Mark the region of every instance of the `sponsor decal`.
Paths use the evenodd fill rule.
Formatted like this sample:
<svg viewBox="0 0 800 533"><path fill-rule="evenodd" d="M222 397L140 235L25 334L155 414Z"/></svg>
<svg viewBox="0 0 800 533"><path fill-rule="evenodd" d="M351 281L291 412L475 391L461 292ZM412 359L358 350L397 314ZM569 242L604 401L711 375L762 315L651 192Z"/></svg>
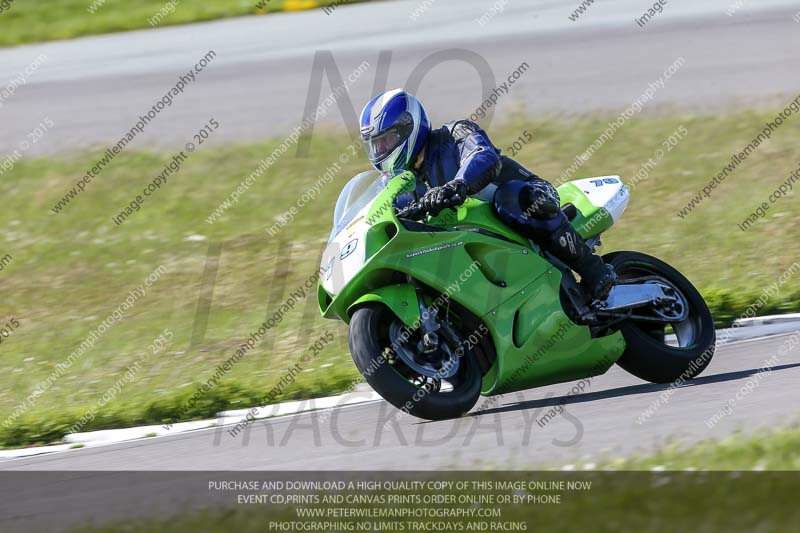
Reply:
<svg viewBox="0 0 800 533"><path fill-rule="evenodd" d="M406 258L410 258L429 253L436 252L447 249L464 245L463 241L460 241L456 243L451 243L433 247L428 248L420 250L406 254Z"/></svg>

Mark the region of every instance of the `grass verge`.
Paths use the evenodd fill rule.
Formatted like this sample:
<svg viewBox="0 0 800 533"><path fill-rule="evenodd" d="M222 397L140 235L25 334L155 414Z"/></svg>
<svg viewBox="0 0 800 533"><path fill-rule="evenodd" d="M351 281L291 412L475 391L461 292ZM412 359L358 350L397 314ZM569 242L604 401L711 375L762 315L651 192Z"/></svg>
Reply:
<svg viewBox="0 0 800 533"><path fill-rule="evenodd" d="M7 207L0 212L0 257L10 255L1 272L0 325L18 323L0 345L0 445L7 447L58 441L74 423L92 414L83 431L163 422L178 414L182 420L210 417L220 410L254 405L282 382L276 401L323 396L345 390L359 377L348 355L345 327L319 318L314 297L299 297L274 328L197 402L187 408L190 398L268 317L274 316L315 271L329 232L335 198L349 178L368 167L360 154L351 154L346 138L322 134L314 137L309 158L296 158L288 151L212 225L204 220L280 142L276 140L195 151L167 183L119 227L112 221L170 160L172 153L123 152L58 216L49 209L82 176L100 153L22 160L3 176L0 191ZM660 257L686 274L707 298L720 325L725 325L759 297L800 257L796 231L800 212L794 191L773 205L767 215L744 233L736 225L785 180L800 160L800 123L787 123L685 220L675 214L762 126L771 113L749 110L726 116L636 117L581 167L580 176L620 174L627 182L677 128L684 126L688 132L637 184L625 215L605 237L603 250L633 249ZM515 157L546 178L556 176L606 128L607 117L592 116L572 119L524 119L522 112L511 122L487 128L498 146L507 147L527 128L535 137ZM41 394L31 396L159 264L166 271L133 306ZM791 279L766 299L758 314L799 310L799 285ZM273 238L267 232L345 153L346 161ZM287 373L318 338L332 335L334 339L289 381ZM8 425L9 415L29 397L32 404ZM133 379L121 379L138 363Z"/></svg>
<svg viewBox="0 0 800 533"><path fill-rule="evenodd" d="M620 458L603 459L591 467L603 470L628 471L701 471L706 470L723 471L800 471L800 426L796 425L771 431L766 429L758 432L750 432L748 437L738 432L720 440L705 440L690 446L678 443L665 446L651 454L643 454ZM586 463L575 465L578 470L586 467Z"/></svg>
<svg viewBox="0 0 800 533"><path fill-rule="evenodd" d="M0 14L3 30L0 34L0 46L9 46L83 36L190 23L240 16L285 11L292 11L328 7L332 1L314 0L206 0L201 2L182 0L141 0L137 2L122 0L41 0L34 2L19 0L10 0L10 6ZM368 0L344 0L335 2L337 5L361 2Z"/></svg>

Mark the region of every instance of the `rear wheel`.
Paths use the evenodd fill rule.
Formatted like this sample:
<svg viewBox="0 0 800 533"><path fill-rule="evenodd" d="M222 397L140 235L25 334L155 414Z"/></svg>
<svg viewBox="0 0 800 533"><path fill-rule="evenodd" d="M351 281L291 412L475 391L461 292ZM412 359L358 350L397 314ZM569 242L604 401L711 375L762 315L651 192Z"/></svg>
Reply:
<svg viewBox="0 0 800 533"><path fill-rule="evenodd" d="M355 311L350 322L349 344L352 356L359 371L374 390L395 407L420 418L438 420L458 417L469 411L476 403L480 393L481 373L471 348L465 343L455 346L440 335L439 346L434 353L424 354L419 348L419 332L403 325L388 308L379 304L371 304Z"/></svg>
<svg viewBox="0 0 800 533"><path fill-rule="evenodd" d="M668 264L654 257L642 253L626 251L604 255L603 260L614 267L618 275L618 283L645 277L653 278L671 288L677 300L672 308L652 310L653 316L664 321L659 323L631 318L623 322L619 328L626 342L626 348L618 363L625 370L642 379L655 383L664 383L696 377L708 366L714 354L716 337L713 318L703 298L687 278ZM682 317L679 321L669 321L671 314Z"/></svg>

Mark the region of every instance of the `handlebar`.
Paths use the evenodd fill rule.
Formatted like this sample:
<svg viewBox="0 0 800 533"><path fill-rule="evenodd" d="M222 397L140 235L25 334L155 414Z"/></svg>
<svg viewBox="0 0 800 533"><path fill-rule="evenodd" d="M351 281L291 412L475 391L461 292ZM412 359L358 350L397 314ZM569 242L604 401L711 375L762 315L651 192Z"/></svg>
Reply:
<svg viewBox="0 0 800 533"><path fill-rule="evenodd" d="M418 202L413 202L403 209L397 212L397 217L415 220L420 220L429 214L436 216L444 210L448 208L455 208L463 203L464 201L460 196L456 194L446 200L438 211L432 211L420 206Z"/></svg>
<svg viewBox="0 0 800 533"><path fill-rule="evenodd" d="M402 218L414 220L421 220L427 213L425 209L416 202L413 202L401 210L397 211L396 215L398 218Z"/></svg>

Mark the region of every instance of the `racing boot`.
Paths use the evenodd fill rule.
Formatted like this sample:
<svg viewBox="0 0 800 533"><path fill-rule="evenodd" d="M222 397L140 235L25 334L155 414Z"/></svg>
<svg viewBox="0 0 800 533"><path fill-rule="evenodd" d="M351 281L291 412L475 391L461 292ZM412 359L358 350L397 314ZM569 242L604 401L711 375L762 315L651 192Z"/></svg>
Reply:
<svg viewBox="0 0 800 533"><path fill-rule="evenodd" d="M594 299L605 300L608 296L617 276L612 266L604 263L600 257L592 253L589 247L565 216L565 221L550 234L547 250L581 276L581 283Z"/></svg>

